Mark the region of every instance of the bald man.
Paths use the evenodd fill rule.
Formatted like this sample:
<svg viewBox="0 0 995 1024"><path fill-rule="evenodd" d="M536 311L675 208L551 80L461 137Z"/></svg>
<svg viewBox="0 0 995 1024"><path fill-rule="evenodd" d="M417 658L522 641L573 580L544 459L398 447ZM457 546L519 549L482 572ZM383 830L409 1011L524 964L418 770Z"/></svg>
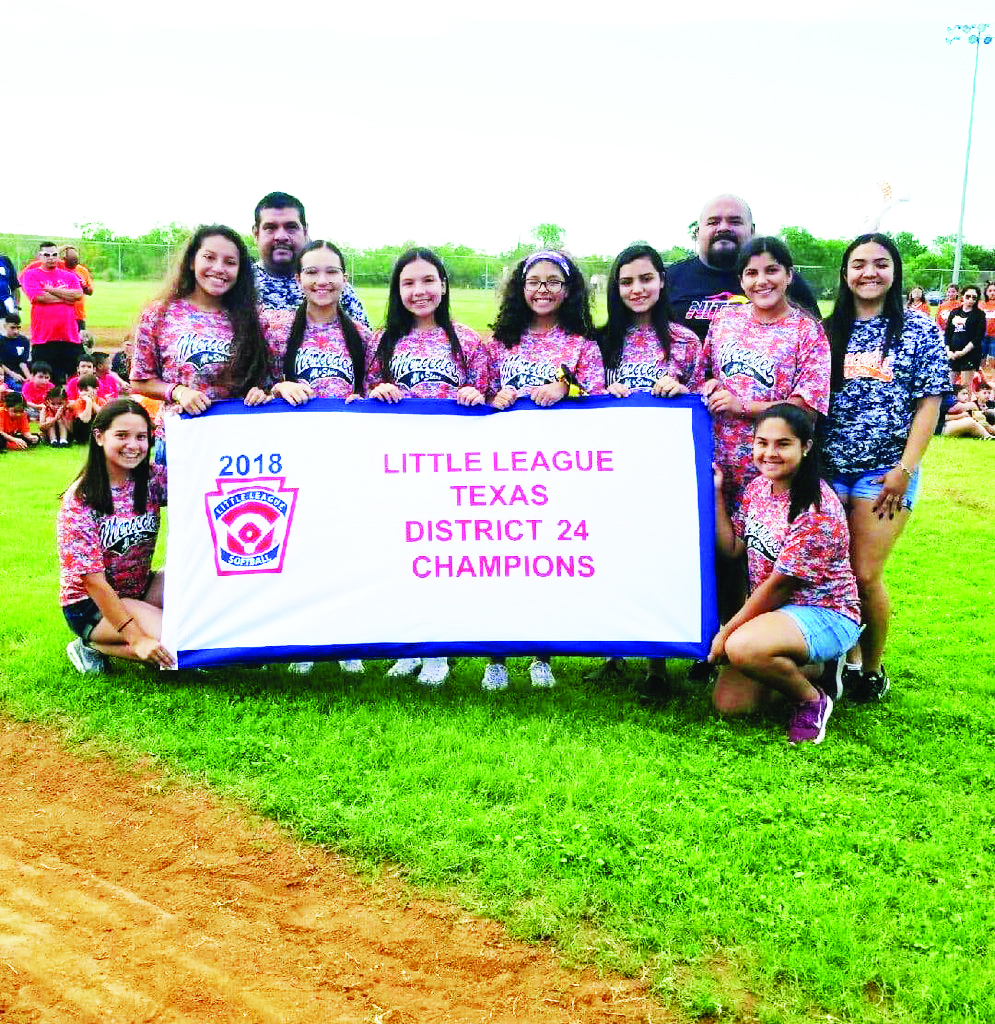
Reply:
<svg viewBox="0 0 995 1024"><path fill-rule="evenodd" d="M713 198L702 208L696 232L698 255L667 268L666 274L669 297L676 321L688 327L703 339L714 316L725 305L746 302L736 270L740 249L755 233L752 213L747 203L738 196L725 194ZM821 318L815 298L807 283L796 272L786 292L790 299Z"/></svg>

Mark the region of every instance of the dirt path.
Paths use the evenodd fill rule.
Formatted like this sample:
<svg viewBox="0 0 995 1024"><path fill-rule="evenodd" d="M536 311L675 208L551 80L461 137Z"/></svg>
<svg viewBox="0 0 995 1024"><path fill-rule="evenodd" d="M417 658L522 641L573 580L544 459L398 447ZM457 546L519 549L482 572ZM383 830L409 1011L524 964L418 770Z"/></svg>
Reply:
<svg viewBox="0 0 995 1024"><path fill-rule="evenodd" d="M549 950L510 940L501 928L444 904L413 898L398 881L362 885L340 859L292 842L273 824L255 821L207 792L168 784L157 773L124 772L105 761L74 758L48 734L0 720L0 1018L4 1022L147 1022L363 1022L391 1024L438 1022L612 1022L672 1020L635 982L562 970Z"/></svg>

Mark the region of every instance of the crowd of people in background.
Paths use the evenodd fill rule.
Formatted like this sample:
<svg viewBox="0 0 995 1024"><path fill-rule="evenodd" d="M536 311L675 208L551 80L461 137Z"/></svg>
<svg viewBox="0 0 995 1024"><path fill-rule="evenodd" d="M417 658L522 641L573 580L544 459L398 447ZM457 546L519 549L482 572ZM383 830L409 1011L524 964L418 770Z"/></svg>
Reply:
<svg viewBox="0 0 995 1024"><path fill-rule="evenodd" d="M255 263L237 231L223 225L202 226L188 244L162 297L143 310L129 345L127 373L114 372L105 354L85 350L85 298L94 288L74 249L45 243L19 280L32 304L30 345L19 331L16 308L5 308L3 430L8 446L87 444L87 464L65 496L58 521L63 609L76 638L66 652L79 671L101 671L107 655L169 665L173 658L159 642L163 580L150 567L167 477L163 418L180 412L197 416L221 399L303 406L317 397L396 403L428 397L504 410L523 400L542 408L589 396L700 394L713 419L721 629L699 674L717 673L713 699L722 714L746 713L777 697L791 705L790 742L820 742L836 700L880 701L891 684L882 662L891 612L883 569L916 501L923 455L932 435L995 437L995 400L984 372L995 366L995 284L951 288L933 317L923 288L903 289L901 256L890 237L875 233L857 237L843 254L834 309L826 320L781 239L756 235L749 205L731 194L711 199L699 216L696 256L667 268L649 245L632 245L617 256L606 283L607 321L596 326L584 276L567 252L543 249L521 260L507 280L489 339L452 319L447 268L431 249L413 248L396 259L383 324L375 331L348 279L346 261L335 243L309 238L304 204L286 193L269 193L254 209ZM446 658L404 658L388 671L439 687L450 672ZM665 661L651 660L640 692L649 703L672 696ZM491 658L483 673L484 690L502 690L510 684L504 658ZM556 685L549 657L539 654L529 667L532 686ZM125 547L104 537L106 517L133 520ZM608 659L596 674L606 680L624 673L622 659ZM340 662L343 672L363 672L362 661ZM16 298L17 274L3 274Z"/></svg>

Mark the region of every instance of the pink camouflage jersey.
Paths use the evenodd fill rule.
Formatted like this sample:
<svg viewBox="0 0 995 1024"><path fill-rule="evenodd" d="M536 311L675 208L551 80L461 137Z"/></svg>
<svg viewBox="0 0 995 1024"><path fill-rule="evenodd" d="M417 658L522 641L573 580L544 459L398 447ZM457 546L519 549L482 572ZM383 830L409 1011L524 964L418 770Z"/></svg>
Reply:
<svg viewBox="0 0 995 1024"><path fill-rule="evenodd" d="M486 344L489 360L486 398L490 401L504 387L514 388L519 398L530 394L538 387L555 381L557 372L563 364L572 372L585 392L594 395L605 393L605 373L599 349L594 341L579 335L569 335L558 325L548 331L540 333L528 331L523 334L519 343L509 348L492 337Z"/></svg>
<svg viewBox="0 0 995 1024"><path fill-rule="evenodd" d="M801 584L792 595L789 603L830 609L860 623L860 608L856 580L851 568L849 556L849 534L846 515L839 498L828 483L820 480L820 509L811 506L798 514L791 524L787 520L790 503L790 492L773 493L771 481L758 476L747 486L740 506L733 517L733 529L746 546L751 592L756 590L774 571L800 580Z"/></svg>
<svg viewBox="0 0 995 1024"><path fill-rule="evenodd" d="M703 383L702 370L702 343L694 332L678 324L670 324L670 357L665 356L656 332L651 325L633 326L626 332L619 364L616 369L606 368L606 381L608 385L619 381L633 391L650 391L658 378L669 375L692 391L698 391Z"/></svg>
<svg viewBox="0 0 995 1024"><path fill-rule="evenodd" d="M232 355L233 329L226 311L202 311L185 299L172 301L163 309L163 303L154 303L143 310L136 330L130 376L134 382L156 377L169 384L181 384L204 393L213 400L224 400L232 397L230 390L220 381ZM179 409L178 403L163 405L163 413L172 413ZM273 381L260 381L260 387L268 387ZM269 355L270 365L276 361L272 349Z"/></svg>
<svg viewBox="0 0 995 1024"><path fill-rule="evenodd" d="M454 327L466 360L465 373L453 357L449 339L442 327L411 331L397 341L390 365L392 381L403 392L411 397L454 400L459 390L467 386L476 388L484 395L487 379L487 355L482 338L468 326L453 322ZM383 332L379 330L373 337L368 355L367 392L386 380L376 357L376 350Z"/></svg>
<svg viewBox="0 0 995 1024"><path fill-rule="evenodd" d="M768 403L800 398L812 409L822 414L828 412L830 368L829 344L821 325L809 315L793 308L781 319L767 325L754 319L752 304L727 306L715 316L706 335L702 359L704 380L715 378L720 386L745 401ZM746 486L758 474L752 460L753 421L739 416L723 415L714 419L715 460L724 473L723 491L729 513L733 514Z"/></svg>
<svg viewBox="0 0 995 1024"><path fill-rule="evenodd" d="M363 381L356 382L352 359L347 348L340 319L324 324L314 323L308 320L295 360L295 372L297 379L308 383L320 398L345 398L354 393L363 393ZM283 364L289 336L295 315L295 309L261 311L260 318L273 361L272 372L275 381L284 381ZM370 331L362 324L354 322L363 343L368 363L372 338Z"/></svg>
<svg viewBox="0 0 995 1024"><path fill-rule="evenodd" d="M147 506L145 514L136 514L134 506L134 482L132 478L111 490L114 515L103 515L77 498L75 485L63 497L57 517L56 530L60 569L60 604L66 606L89 597L82 581L85 575L104 572L111 587L121 597L140 598L148 587L152 560L160 525L160 509L166 505L166 472L163 466L152 466L150 471Z"/></svg>

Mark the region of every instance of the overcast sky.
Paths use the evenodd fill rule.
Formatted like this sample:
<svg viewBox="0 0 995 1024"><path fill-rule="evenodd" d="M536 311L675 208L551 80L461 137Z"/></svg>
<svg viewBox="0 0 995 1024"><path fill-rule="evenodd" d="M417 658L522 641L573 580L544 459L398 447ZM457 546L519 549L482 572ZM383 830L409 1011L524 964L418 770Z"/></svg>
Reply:
<svg viewBox="0 0 995 1024"><path fill-rule="evenodd" d="M779 6L727 2L688 4L685 16L657 0L450 2L363 3L343 16L343 0L283 0L271 4L180 1L150 5L95 2L21 4L4 16L3 72L7 94L22 98L11 133L21 144L6 154L0 231L72 235L76 222L99 221L130 235L160 223L226 222L247 231L256 199L273 188L290 191L305 201L312 232L348 245L460 242L490 251L507 250L544 220L563 225L570 250L612 255L636 237L664 247L687 242L687 226L712 193L735 191L751 202L759 231L800 224L819 236L852 237L881 203L880 180L908 199L885 216L884 228L911 231L924 240L956 231L964 164L974 47L945 42L944 4L836 1L778 17ZM995 247L995 208L991 185L995 159L995 43L981 49L965 239ZM949 13L963 21L981 16L987 3Z"/></svg>

